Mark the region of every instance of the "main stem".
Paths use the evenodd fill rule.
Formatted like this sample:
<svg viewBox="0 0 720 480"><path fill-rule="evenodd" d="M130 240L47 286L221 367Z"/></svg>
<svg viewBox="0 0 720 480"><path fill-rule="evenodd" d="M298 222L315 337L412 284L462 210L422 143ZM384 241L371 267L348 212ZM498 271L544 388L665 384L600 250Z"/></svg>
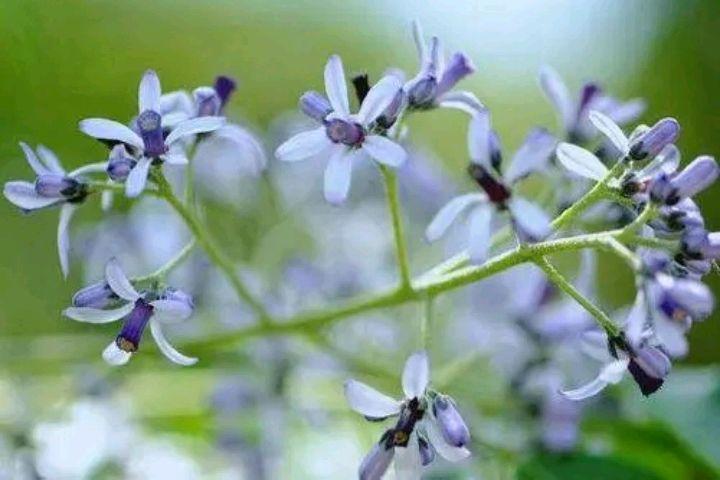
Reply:
<svg viewBox="0 0 720 480"><path fill-rule="evenodd" d="M409 289L411 284L407 248L404 235L400 210L400 206L397 177L394 171L384 165L379 165L380 169L383 175L387 193L388 207L390 212L393 231L396 254L401 285L401 289Z"/></svg>

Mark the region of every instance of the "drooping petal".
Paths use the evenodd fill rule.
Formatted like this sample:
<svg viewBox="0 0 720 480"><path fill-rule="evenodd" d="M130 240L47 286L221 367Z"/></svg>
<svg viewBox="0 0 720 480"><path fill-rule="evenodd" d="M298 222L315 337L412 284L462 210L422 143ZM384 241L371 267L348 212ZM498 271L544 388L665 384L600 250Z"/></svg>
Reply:
<svg viewBox="0 0 720 480"><path fill-rule="evenodd" d="M629 151L629 140L618 125L611 119L602 113L594 110L589 113L589 119L597 129L611 141L620 152L624 155Z"/></svg>
<svg viewBox="0 0 720 480"><path fill-rule="evenodd" d="M568 132L572 130L574 123L575 106L566 85L560 76L554 69L549 66L543 66L540 71L539 76L539 81L541 88L558 113L565 131Z"/></svg>
<svg viewBox="0 0 720 480"><path fill-rule="evenodd" d="M30 211L47 207L63 201L63 199L46 197L41 196L37 194L34 184L23 181L11 181L5 183L3 193L7 200L16 206L23 210Z"/></svg>
<svg viewBox="0 0 720 480"><path fill-rule="evenodd" d="M135 301L141 296L132 285L122 269L121 265L117 259L113 257L107 263L105 267L105 277L107 282L110 287L119 297L131 302Z"/></svg>
<svg viewBox="0 0 720 480"><path fill-rule="evenodd" d="M599 376L600 379L610 384L616 384L621 381L629 363L629 358L622 358L613 361L605 365L601 370Z"/></svg>
<svg viewBox="0 0 720 480"><path fill-rule="evenodd" d="M149 171L152 161L150 158L142 157L134 168L130 172L126 180L125 187L125 192L127 197L132 198L139 196L145 188Z"/></svg>
<svg viewBox="0 0 720 480"><path fill-rule="evenodd" d="M38 176L43 174L54 173L42 162L40 160L34 151L24 142L19 142L20 146L23 151L27 161L33 170Z"/></svg>
<svg viewBox="0 0 720 480"><path fill-rule="evenodd" d="M592 153L582 148L572 144L566 143L561 143L556 150L557 158L564 167L570 171L580 176L598 181L602 180L607 174L608 170L606 166Z"/></svg>
<svg viewBox="0 0 720 480"><path fill-rule="evenodd" d="M88 307L69 307L63 311L63 315L73 320L85 323L95 323L100 324L113 322L121 319L130 314L134 307L133 303L127 303L121 307L114 309L107 310Z"/></svg>
<svg viewBox="0 0 720 480"><path fill-rule="evenodd" d="M400 413L401 402L381 393L369 386L361 382L354 380L349 380L345 382L344 389L345 396L351 408L362 415L372 418L383 418Z"/></svg>
<svg viewBox="0 0 720 480"><path fill-rule="evenodd" d="M467 139L470 156L473 162L482 166L489 171L492 167L490 155L490 138L491 134L490 119L488 111L484 109L474 114L470 123L468 130L468 135Z"/></svg>
<svg viewBox="0 0 720 480"><path fill-rule="evenodd" d="M292 137L279 146L276 150L275 157L282 161L293 162L307 159L334 145L330 140L327 135L325 127L321 127L316 129L300 133Z"/></svg>
<svg viewBox="0 0 720 480"><path fill-rule="evenodd" d="M471 115L473 115L479 111L480 111L486 108L472 92L464 91L451 91L444 94L437 100L440 107L457 109Z"/></svg>
<svg viewBox="0 0 720 480"><path fill-rule="evenodd" d="M332 55L329 59L325 67L324 73L324 77L326 92L334 111L344 116L349 116L349 104L346 80L343 65L341 59L338 55Z"/></svg>
<svg viewBox="0 0 720 480"><path fill-rule="evenodd" d="M491 231L491 225L493 209L489 204L482 204L475 207L470 215L469 224L468 247L468 254L471 262L475 264L481 264L486 260L490 247Z"/></svg>
<svg viewBox="0 0 720 480"><path fill-rule="evenodd" d="M608 382L601 380L598 376L595 379L584 385L575 389L569 390L564 390L560 392L564 397L574 401L578 401L586 399L596 395L608 386Z"/></svg>
<svg viewBox="0 0 720 480"><path fill-rule="evenodd" d="M556 138L546 130L541 128L535 128L529 132L522 145L514 155L504 175L505 180L509 183L513 183L521 179L534 172L540 172L544 170L555 148L556 142Z"/></svg>
<svg viewBox="0 0 720 480"><path fill-rule="evenodd" d="M425 233L426 241L433 242L440 238L446 232L449 227L462 212L472 205L482 202L487 198L484 195L475 193L458 196L454 198L441 208L426 229Z"/></svg>
<svg viewBox="0 0 720 480"><path fill-rule="evenodd" d="M67 278L69 270L69 251L70 247L69 230L69 225L73 215L77 209L77 206L69 203L66 203L61 207L58 225L57 236L57 242L59 259L62 273L64 278Z"/></svg>
<svg viewBox="0 0 720 480"><path fill-rule="evenodd" d="M187 356L177 351L168 341L164 335L160 323L153 319L150 322L151 333L158 347L165 357L174 363L185 366L191 366L198 362L198 358Z"/></svg>
<svg viewBox="0 0 720 480"><path fill-rule="evenodd" d="M214 116L204 116L186 120L179 123L168 135L165 140L165 144L169 146L183 137L200 133L205 133L215 131L224 125L226 121L224 117Z"/></svg>
<svg viewBox="0 0 720 480"><path fill-rule="evenodd" d="M102 354L103 359L111 366L120 366L124 365L128 363L133 353L122 350L118 347L116 341L113 341L105 348Z"/></svg>
<svg viewBox="0 0 720 480"><path fill-rule="evenodd" d="M377 161L390 167L397 168L401 166L407 158L407 154L403 147L385 137L378 135L368 135L365 139L361 148Z"/></svg>
<svg viewBox="0 0 720 480"><path fill-rule="evenodd" d="M353 157L358 153L348 151L348 148L343 145L336 145L325 170L324 175L324 195L326 200L330 203L336 205L343 203L347 197L349 192L351 181Z"/></svg>
<svg viewBox="0 0 720 480"><path fill-rule="evenodd" d="M597 377L587 384L576 389L572 390L561 391L560 393L570 400L582 400L593 396L600 392L609 384L616 384L621 381L629 363L629 359L619 359L604 365Z"/></svg>
<svg viewBox="0 0 720 480"><path fill-rule="evenodd" d="M91 118L79 121L79 129L84 133L92 137L104 140L115 140L132 146L139 149L144 149L144 143L141 137L128 127L118 122L112 120L99 118Z"/></svg>
<svg viewBox="0 0 720 480"><path fill-rule="evenodd" d="M368 125L380 116L393 101L398 92L403 88L398 78L392 75L386 75L375 84L369 91L363 101L357 116L358 121L363 125Z"/></svg>
<svg viewBox="0 0 720 480"><path fill-rule="evenodd" d="M425 351L419 351L414 353L407 359L402 376L402 385L404 393L408 399L419 398L423 396L429 382L429 360Z"/></svg>
<svg viewBox="0 0 720 480"><path fill-rule="evenodd" d="M38 145L36 149L37 154L39 158L46 167L52 172L58 174L64 174L65 172L57 156L48 148L43 145Z"/></svg>
<svg viewBox="0 0 720 480"><path fill-rule="evenodd" d="M509 203L509 207L516 230L521 240L527 242L536 242L545 239L551 232L550 218L545 211L536 204L521 197L516 196L511 199Z"/></svg>
<svg viewBox="0 0 720 480"><path fill-rule="evenodd" d="M162 323L172 323L181 321L187 319L192 315L193 311L192 305L187 302L173 299L160 299L149 302L154 308L153 319Z"/></svg>
<svg viewBox="0 0 720 480"><path fill-rule="evenodd" d="M394 467L396 480L417 480L421 478L422 470L422 461L419 448L417 436L417 432L412 432L410 438L406 447L395 447L395 454Z"/></svg>
<svg viewBox="0 0 720 480"><path fill-rule="evenodd" d="M151 110L160 113L160 109L161 87L159 78L154 70L147 70L140 81L138 93L138 111L143 112L147 110Z"/></svg>
<svg viewBox="0 0 720 480"><path fill-rule="evenodd" d="M423 424L429 440L432 445L441 456L447 460L453 462L458 462L470 456L471 452L465 447L455 447L448 444L443 437L434 417L430 417L423 421Z"/></svg>

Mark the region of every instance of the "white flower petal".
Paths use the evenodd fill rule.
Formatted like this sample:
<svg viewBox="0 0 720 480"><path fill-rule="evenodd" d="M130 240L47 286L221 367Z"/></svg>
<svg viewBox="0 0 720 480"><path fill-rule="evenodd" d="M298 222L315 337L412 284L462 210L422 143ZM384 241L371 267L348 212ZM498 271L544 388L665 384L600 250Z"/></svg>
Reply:
<svg viewBox="0 0 720 480"><path fill-rule="evenodd" d="M77 206L69 203L66 203L61 207L60 212L57 233L57 242L59 259L62 273L64 278L67 278L69 270L69 251L70 247L69 230L69 225L73 215L77 209Z"/></svg>
<svg viewBox="0 0 720 480"><path fill-rule="evenodd" d="M118 122L112 120L99 118L92 118L79 121L79 129L84 133L92 137L104 140L114 140L122 142L142 150L145 147L142 138L128 127Z"/></svg>
<svg viewBox="0 0 720 480"><path fill-rule="evenodd" d="M346 146L342 145L336 145L324 173L324 194L325 198L329 203L337 205L343 203L346 199L348 195L351 183L353 158L358 152L350 152Z"/></svg>
<svg viewBox="0 0 720 480"><path fill-rule="evenodd" d="M138 111L141 113L147 110L151 110L160 114L161 83L158 76L154 70L147 70L140 81L138 93Z"/></svg>
<svg viewBox="0 0 720 480"><path fill-rule="evenodd" d="M552 103L559 115L565 131L570 131L574 123L575 107L574 103L571 99L570 94L564 82L557 72L552 68L548 66L543 66L540 71L539 76L539 81L541 88L550 102Z"/></svg>
<svg viewBox="0 0 720 480"><path fill-rule="evenodd" d="M472 210L469 221L468 255L471 262L475 264L480 264L486 260L490 246L491 234L490 230L493 210L491 206L487 204L482 204Z"/></svg>
<svg viewBox="0 0 720 480"><path fill-rule="evenodd" d="M363 125L367 126L383 113L386 108L392 103L398 93L403 88L398 78L392 75L386 75L377 82L369 91L363 101L357 116L358 121Z"/></svg>
<svg viewBox="0 0 720 480"><path fill-rule="evenodd" d="M398 168L406 161L407 154L403 147L385 137L377 135L368 135L365 139L361 148L378 162L393 168Z"/></svg>
<svg viewBox="0 0 720 480"><path fill-rule="evenodd" d="M40 159L47 168L49 170L54 173L61 175L65 173L65 172L57 156L49 149L43 145L39 145L36 149L37 154Z"/></svg>
<svg viewBox="0 0 720 480"><path fill-rule="evenodd" d="M205 133L215 131L224 125L226 121L224 117L212 116L203 116L189 119L181 122L170 132L166 138L165 143L169 146L183 137L200 133Z"/></svg>
<svg viewBox="0 0 720 480"><path fill-rule="evenodd" d="M37 194L34 184L23 181L11 181L5 183L3 193L7 200L16 206L24 210L31 211L47 207L63 201L62 199L44 197Z"/></svg>
<svg viewBox="0 0 720 480"><path fill-rule="evenodd" d="M618 125L610 118L598 111L592 110L589 114L589 118L593 125L611 141L620 152L624 155L629 151L629 141L628 139Z"/></svg>
<svg viewBox="0 0 720 480"><path fill-rule="evenodd" d="M160 351L171 361L177 364L185 366L193 365L198 362L197 358L184 355L179 352L168 342L163 333L159 322L158 322L151 318L150 325L151 333Z"/></svg>
<svg viewBox="0 0 720 480"><path fill-rule="evenodd" d="M132 353L124 351L118 347L115 341L113 341L105 348L102 354L103 359L111 366L121 366L127 364L131 357Z"/></svg>
<svg viewBox="0 0 720 480"><path fill-rule="evenodd" d="M510 201L508 206L515 224L516 231L521 237L521 241L536 242L545 239L551 232L550 218L544 210L537 205L521 197L514 196Z"/></svg>
<svg viewBox="0 0 720 480"><path fill-rule="evenodd" d="M282 161L293 162L307 159L334 145L330 140L327 135L325 127L321 127L316 129L300 133L290 138L276 149L275 156Z"/></svg>
<svg viewBox="0 0 720 480"><path fill-rule="evenodd" d="M609 384L618 384L623 378L629 362L628 358L622 359L622 358L613 361L603 366L598 377L603 381Z"/></svg>
<svg viewBox="0 0 720 480"><path fill-rule="evenodd" d="M491 132L490 119L488 111L484 109L475 113L472 117L468 130L467 139L470 156L473 162L484 167L488 170L492 168L490 156L490 136Z"/></svg>
<svg viewBox="0 0 720 480"><path fill-rule="evenodd" d="M395 452L394 467L396 480L417 480L421 478L422 472L422 464L416 432L412 432L410 438L406 447L395 447Z"/></svg>
<svg viewBox="0 0 720 480"><path fill-rule="evenodd" d="M361 382L354 380L347 380L344 385L344 390L345 396L351 408L362 415L373 418L383 418L400 413L401 402L381 393L369 386Z"/></svg>
<svg viewBox="0 0 720 480"><path fill-rule="evenodd" d="M597 394L607 387L608 383L602 380L598 376L595 379L582 386L572 390L564 390L559 393L565 397L574 401L580 401L591 397Z"/></svg>
<svg viewBox="0 0 720 480"><path fill-rule="evenodd" d="M475 193L458 196L452 199L446 204L439 211L428 226L425 232L425 236L428 242L433 242L440 238L446 232L449 227L462 212L472 205L482 202L487 198L483 194Z"/></svg>
<svg viewBox="0 0 720 480"><path fill-rule="evenodd" d="M457 462L469 457L471 453L466 447L454 447L446 442L440 430L435 417L429 414L427 419L423 423L426 432L430 443L441 456L447 460L453 462Z"/></svg>
<svg viewBox="0 0 720 480"><path fill-rule="evenodd" d="M170 165L186 165L189 163L188 159L184 153L180 152L176 153L170 153L161 155L161 159L166 163Z"/></svg>
<svg viewBox="0 0 720 480"><path fill-rule="evenodd" d="M152 159L146 157L142 157L130 172L126 180L125 187L125 192L127 197L132 198L139 196L145 188L150 167L151 167Z"/></svg>
<svg viewBox="0 0 720 480"><path fill-rule="evenodd" d="M87 307L69 307L63 311L63 315L73 320L85 323L93 323L100 324L113 322L121 319L128 315L134 308L134 303L128 303L119 308L106 310Z"/></svg>
<svg viewBox="0 0 720 480"><path fill-rule="evenodd" d="M125 274L119 262L116 258L111 258L107 263L105 267L105 278L112 291L120 297L130 302L135 302L140 296Z"/></svg>
<svg viewBox="0 0 720 480"><path fill-rule="evenodd" d="M425 351L419 351L414 353L407 359L402 376L402 385L405 396L409 399L422 397L429 383L429 360Z"/></svg>
<svg viewBox="0 0 720 480"><path fill-rule="evenodd" d="M327 62L324 72L325 87L328 98L334 111L345 116L349 115L349 105L346 81L342 61L338 55L332 55Z"/></svg>
<svg viewBox="0 0 720 480"><path fill-rule="evenodd" d="M580 176L598 181L602 180L608 173L607 167L592 153L582 148L572 144L566 143L561 143L556 150L557 158L564 167L570 171Z"/></svg>
<svg viewBox="0 0 720 480"><path fill-rule="evenodd" d="M472 92L464 91L451 91L444 94L437 100L440 107L457 109L470 115L475 115L477 112L485 109L485 107Z"/></svg>
<svg viewBox="0 0 720 480"><path fill-rule="evenodd" d="M153 318L162 323L175 323L189 318L193 312L192 306L188 304L188 302L166 299L161 299L150 302L150 305L154 307Z"/></svg>

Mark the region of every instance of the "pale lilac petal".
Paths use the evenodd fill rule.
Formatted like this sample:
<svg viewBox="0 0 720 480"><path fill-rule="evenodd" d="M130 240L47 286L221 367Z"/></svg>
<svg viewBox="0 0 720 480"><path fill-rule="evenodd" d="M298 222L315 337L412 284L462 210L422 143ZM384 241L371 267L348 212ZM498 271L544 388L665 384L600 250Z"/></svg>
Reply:
<svg viewBox="0 0 720 480"><path fill-rule="evenodd" d="M201 133L205 133L214 131L222 127L226 121L224 117L212 116L204 116L186 120L179 123L168 135L165 140L166 145L170 146L170 145L184 137Z"/></svg>
<svg viewBox="0 0 720 480"><path fill-rule="evenodd" d="M161 87L159 78L154 70L147 70L144 74L139 85L138 96L138 102L139 112L141 113L147 110L151 110L160 113L160 109Z"/></svg>
<svg viewBox="0 0 720 480"><path fill-rule="evenodd" d="M7 200L16 206L27 211L35 210L47 207L63 201L62 199L44 197L37 194L34 184L23 181L11 181L5 183L3 193Z"/></svg>
<svg viewBox="0 0 720 480"><path fill-rule="evenodd" d="M115 294L124 299L130 302L135 302L140 296L125 274L119 262L116 258L111 258L107 263L105 267L105 278L108 284Z"/></svg>
<svg viewBox="0 0 720 480"><path fill-rule="evenodd" d="M599 374L599 378L609 384L618 384L622 379L629 363L629 359L625 358L621 358L604 365Z"/></svg>
<svg viewBox="0 0 720 480"><path fill-rule="evenodd" d="M334 151L328 162L324 175L324 194L325 198L329 203L337 205L345 201L348 195L351 182L353 157L356 152L351 152L343 145L336 145Z"/></svg>
<svg viewBox="0 0 720 480"><path fill-rule="evenodd" d="M403 88L400 82L394 75L387 75L379 80L369 91L363 101L357 116L357 120L363 125L367 126L383 113L388 106L392 103L398 93Z"/></svg>
<svg viewBox="0 0 720 480"><path fill-rule="evenodd" d="M28 163L36 174L39 175L50 173L54 173L42 162L40 160L34 151L24 142L19 142L20 146L23 151L25 156Z"/></svg>
<svg viewBox="0 0 720 480"><path fill-rule="evenodd" d="M318 154L329 147L335 145L330 140L327 135L325 127L321 127L314 130L299 133L286 141L276 149L275 155L279 160L290 162L304 160Z"/></svg>
<svg viewBox="0 0 720 480"><path fill-rule="evenodd" d="M348 380L344 386L344 392L348 403L353 410L367 417L374 418L383 418L400 413L401 402L381 393L364 383L353 380Z"/></svg>
<svg viewBox="0 0 720 480"><path fill-rule="evenodd" d="M402 384L404 393L408 399L419 398L423 396L429 382L429 360L425 351L420 351L413 354L407 359L402 376Z"/></svg>
<svg viewBox="0 0 720 480"><path fill-rule="evenodd" d="M68 176L73 177L77 177L88 174L93 174L106 173L108 162L98 162L95 163L84 165L68 173Z"/></svg>
<svg viewBox="0 0 720 480"><path fill-rule="evenodd" d="M624 329L625 331L626 337L631 346L638 346L642 340L648 319L648 311L644 294L642 290L639 290L633 305L625 321Z"/></svg>
<svg viewBox="0 0 720 480"><path fill-rule="evenodd" d="M589 119L597 129L611 141L620 152L624 155L629 151L629 140L616 123L611 119L600 112L594 110L589 113Z"/></svg>
<svg viewBox="0 0 720 480"><path fill-rule="evenodd" d="M575 107L567 87L558 73L552 68L548 66L543 66L540 71L539 76L539 81L541 88L558 113L565 131L571 131L574 124Z"/></svg>
<svg viewBox="0 0 720 480"><path fill-rule="evenodd" d="M186 165L189 163L188 159L185 154L181 152L171 153L165 154L160 157L164 162L170 165Z"/></svg>
<svg viewBox="0 0 720 480"><path fill-rule="evenodd" d="M199 360L196 358L187 356L177 351L169 342L164 335L160 323L151 319L150 324L151 333L158 347L165 357L174 363L184 366L190 366L196 364Z"/></svg>
<svg viewBox="0 0 720 480"><path fill-rule="evenodd" d="M145 187L151 165L152 159L146 157L142 157L130 172L126 180L125 187L125 192L127 197L132 198L139 196L141 194Z"/></svg>
<svg viewBox="0 0 720 480"><path fill-rule="evenodd" d="M676 321L663 318L656 318L653 325L655 335L658 341L672 358L681 358L687 355L689 349L686 337L686 329L684 325Z"/></svg>
<svg viewBox="0 0 720 480"><path fill-rule="evenodd" d="M595 379L584 385L575 389L569 390L564 390L560 392L562 395L570 400L577 401L586 399L596 395L607 387L608 383L602 380L598 376Z"/></svg>
<svg viewBox="0 0 720 480"><path fill-rule="evenodd" d="M607 175L608 171L607 167L592 153L582 148L572 144L566 143L561 143L556 150L557 158L564 167L570 171L580 176L598 181L602 180Z"/></svg>
<svg viewBox="0 0 720 480"><path fill-rule="evenodd" d="M406 161L407 154L403 147L385 137L377 135L370 135L365 138L361 148L378 162L393 168L398 168Z"/></svg>
<svg viewBox="0 0 720 480"><path fill-rule="evenodd" d="M347 90L347 86L342 61L338 55L332 55L327 62L324 72L325 87L328 98L335 112L345 116L349 115L349 104Z"/></svg>
<svg viewBox="0 0 720 480"><path fill-rule="evenodd" d="M551 233L550 218L544 210L534 203L520 197L512 197L509 203L509 207L517 232L521 237L522 241L536 242L544 239Z"/></svg>
<svg viewBox="0 0 720 480"><path fill-rule="evenodd" d="M491 225L493 208L487 204L482 204L472 210L469 220L468 255L472 263L479 264L486 260L489 251L491 240Z"/></svg>
<svg viewBox="0 0 720 480"><path fill-rule="evenodd" d="M139 149L144 149L144 143L141 137L128 127L118 122L111 120L99 118L91 118L79 121L79 129L84 133L92 137L104 140L115 140L132 146Z"/></svg>
<svg viewBox="0 0 720 480"><path fill-rule="evenodd" d="M77 209L77 206L72 204L66 203L61 207L58 225L57 236L57 242L59 259L62 273L64 278L67 278L69 270L69 251L70 247L69 230L69 225L73 215Z"/></svg>
<svg viewBox="0 0 720 480"><path fill-rule="evenodd" d="M646 109L647 106L645 101L641 99L634 99L622 103L604 112L604 113L618 125L622 125L633 122L639 118Z"/></svg>
<svg viewBox="0 0 720 480"><path fill-rule="evenodd" d="M561 391L560 393L570 400L579 401L593 396L600 392L609 384L616 384L621 381L627 368L629 361L628 359L619 359L604 365L597 377L587 384L578 388L573 390Z"/></svg>
<svg viewBox="0 0 720 480"><path fill-rule="evenodd" d="M52 172L60 175L64 174L64 170L57 156L51 150L46 147L42 145L38 145L36 151L38 156L45 166Z"/></svg>
<svg viewBox="0 0 720 480"><path fill-rule="evenodd" d="M504 175L505 180L509 183L513 183L535 172L542 172L548 164L557 142L554 136L550 134L547 130L540 128L535 128L526 137L524 142L513 157Z"/></svg>
<svg viewBox="0 0 720 480"><path fill-rule="evenodd" d="M484 110L485 106L479 100L472 92L464 91L453 91L443 94L438 100L439 107L457 109L470 115L474 115L479 111Z"/></svg>
<svg viewBox="0 0 720 480"><path fill-rule="evenodd" d="M442 457L451 462L457 462L469 457L471 453L466 447L454 447L446 442L437 424L434 416L429 417L423 423L430 443Z"/></svg>
<svg viewBox="0 0 720 480"><path fill-rule="evenodd" d="M472 205L485 201L486 197L483 194L473 193L459 196L452 199L437 213L425 231L425 236L428 242L433 242L440 238L446 232L449 227L462 212Z"/></svg>
<svg viewBox="0 0 720 480"><path fill-rule="evenodd" d="M394 467L396 480L417 480L421 478L422 472L422 464L416 432L412 432L410 438L406 447L396 447L395 452Z"/></svg>
<svg viewBox="0 0 720 480"><path fill-rule="evenodd" d="M423 32L421 24L417 20L413 20L412 25L412 30L413 38L418 54L418 59L421 65L426 61L427 51L426 43L424 39Z"/></svg>
<svg viewBox="0 0 720 480"><path fill-rule="evenodd" d="M489 112L484 109L475 113L472 118L468 130L468 147L471 159L475 163L484 167L488 170L492 168L490 156L490 138L491 132Z"/></svg>
<svg viewBox="0 0 720 480"><path fill-rule="evenodd" d="M153 318L162 323L175 323L187 319L192 315L193 311L192 305L185 301L174 300L170 299L160 299L150 302L150 303L154 308Z"/></svg>
<svg viewBox="0 0 720 480"><path fill-rule="evenodd" d="M124 351L118 347L116 342L114 340L105 348L102 354L102 358L111 366L120 366L124 365L128 363L132 355L132 353Z"/></svg>
<svg viewBox="0 0 720 480"><path fill-rule="evenodd" d="M134 307L134 303L127 303L121 307L109 310L86 307L69 307L63 311L63 315L73 320L85 323L90 323L101 324L113 322L121 319L130 314Z"/></svg>

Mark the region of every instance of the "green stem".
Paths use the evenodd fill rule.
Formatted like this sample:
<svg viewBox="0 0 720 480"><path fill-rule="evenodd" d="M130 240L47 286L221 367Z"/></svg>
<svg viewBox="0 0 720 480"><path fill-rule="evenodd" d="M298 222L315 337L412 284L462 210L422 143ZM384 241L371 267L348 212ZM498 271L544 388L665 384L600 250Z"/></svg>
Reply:
<svg viewBox="0 0 720 480"><path fill-rule="evenodd" d="M431 338L433 327L433 297L428 295L422 303L423 307L423 311L421 317L421 332L422 348L427 351L429 351Z"/></svg>
<svg viewBox="0 0 720 480"><path fill-rule="evenodd" d="M163 279L168 273L178 266L189 256L196 244L196 239L193 238L170 260L155 271L147 275L133 279L136 282L151 282Z"/></svg>
<svg viewBox="0 0 720 480"><path fill-rule="evenodd" d="M384 179L387 193L388 207L390 212L394 238L401 288L407 290L410 286L410 276L406 242L405 241L400 210L400 204L398 190L398 183L396 173L388 167L384 165L378 165L381 171Z"/></svg>

